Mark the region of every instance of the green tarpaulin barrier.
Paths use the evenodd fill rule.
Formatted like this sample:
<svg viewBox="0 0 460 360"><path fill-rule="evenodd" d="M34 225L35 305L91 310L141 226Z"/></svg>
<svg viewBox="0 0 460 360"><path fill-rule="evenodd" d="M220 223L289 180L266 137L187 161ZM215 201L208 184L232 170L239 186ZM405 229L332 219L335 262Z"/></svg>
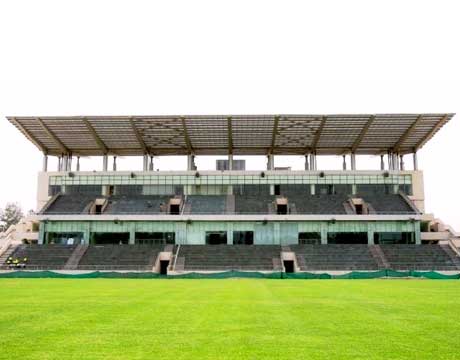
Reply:
<svg viewBox="0 0 460 360"><path fill-rule="evenodd" d="M305 272L291 273L273 272L269 273L253 272L230 271L214 273L197 273L197 272L165 276L156 273L148 272L102 272L98 271L87 273L63 273L51 271L16 271L0 273L0 278L63 278L78 279L107 278L112 279L116 278L125 279L215 279L238 278L287 279L367 279L390 278L415 278L438 279L460 279L460 274L447 275L432 271L410 271L378 270L380 271L364 272L354 271L339 275L334 275L327 273L313 273Z"/></svg>

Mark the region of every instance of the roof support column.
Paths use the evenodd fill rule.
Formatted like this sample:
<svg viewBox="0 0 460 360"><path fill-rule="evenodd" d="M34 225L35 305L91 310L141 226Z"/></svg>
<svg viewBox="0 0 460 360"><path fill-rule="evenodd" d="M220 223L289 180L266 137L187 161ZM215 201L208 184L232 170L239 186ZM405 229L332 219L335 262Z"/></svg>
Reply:
<svg viewBox="0 0 460 360"><path fill-rule="evenodd" d="M195 163L195 156L196 155L190 154L188 155L187 156L187 169L188 171L192 171L197 170Z"/></svg>
<svg viewBox="0 0 460 360"><path fill-rule="evenodd" d="M113 170L114 172L117 171L117 161L116 163L117 157L115 156L113 156Z"/></svg>
<svg viewBox="0 0 460 360"><path fill-rule="evenodd" d="M418 165L417 152L414 152L413 155L413 170L418 170Z"/></svg>
<svg viewBox="0 0 460 360"><path fill-rule="evenodd" d="M384 155L380 155L380 168L382 171L385 170Z"/></svg>
<svg viewBox="0 0 460 360"><path fill-rule="evenodd" d="M105 155L103 155L103 171L106 172L108 171L108 157L105 153Z"/></svg>
<svg viewBox="0 0 460 360"><path fill-rule="evenodd" d="M403 171L404 171L405 166L404 162L404 158L403 155L400 155L400 170Z"/></svg>
<svg viewBox="0 0 460 360"><path fill-rule="evenodd" d="M152 156L150 156L149 169L149 171L153 171L154 169L154 159L153 161L154 157Z"/></svg>
<svg viewBox="0 0 460 360"><path fill-rule="evenodd" d="M394 170L399 171L399 165L398 158L398 154L394 153L393 154L393 160Z"/></svg>
<svg viewBox="0 0 460 360"><path fill-rule="evenodd" d="M229 154L228 157L228 170L231 170L229 171L233 170L233 154Z"/></svg>
<svg viewBox="0 0 460 360"><path fill-rule="evenodd" d="M61 162L62 160L60 156L58 157L57 170L58 172L61 171Z"/></svg>
<svg viewBox="0 0 460 360"><path fill-rule="evenodd" d="M80 171L80 156L77 156L76 170L77 172Z"/></svg>
<svg viewBox="0 0 460 360"><path fill-rule="evenodd" d="M305 157L305 169L306 171L310 170L309 158L309 154L306 154Z"/></svg>
<svg viewBox="0 0 460 360"><path fill-rule="evenodd" d="M42 170L43 172L47 172L48 166L48 156L45 152L43 155L43 165Z"/></svg>
<svg viewBox="0 0 460 360"><path fill-rule="evenodd" d="M310 170L315 170L317 169L316 162L316 155L313 153L311 153L310 156Z"/></svg>
<svg viewBox="0 0 460 360"><path fill-rule="evenodd" d="M342 163L343 167L343 170L346 171L347 169L346 155L341 156L343 157L343 165Z"/></svg>
<svg viewBox="0 0 460 360"><path fill-rule="evenodd" d="M68 168L67 166L68 171L71 171L72 169L72 162L73 158L71 154L69 154L68 157Z"/></svg>
<svg viewBox="0 0 460 360"><path fill-rule="evenodd" d="M273 154L269 154L268 156L267 154L267 170L274 170L274 156Z"/></svg>
<svg viewBox="0 0 460 360"><path fill-rule="evenodd" d="M63 158L62 171L68 171L68 155L64 155Z"/></svg>
<svg viewBox="0 0 460 360"><path fill-rule="evenodd" d="M350 155L351 159L351 170L354 171L356 170L356 157L355 153L353 153Z"/></svg>
<svg viewBox="0 0 460 360"><path fill-rule="evenodd" d="M143 157L143 171L147 171L148 169L148 155L144 154Z"/></svg>

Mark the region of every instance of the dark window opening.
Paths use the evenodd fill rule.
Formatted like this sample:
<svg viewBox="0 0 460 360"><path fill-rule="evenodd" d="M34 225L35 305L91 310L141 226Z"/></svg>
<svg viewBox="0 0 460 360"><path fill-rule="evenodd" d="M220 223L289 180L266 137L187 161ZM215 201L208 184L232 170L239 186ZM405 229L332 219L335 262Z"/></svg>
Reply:
<svg viewBox="0 0 460 360"><path fill-rule="evenodd" d="M319 232L300 232L298 235L298 240L299 244L310 245L322 244L321 243L321 233Z"/></svg>
<svg viewBox="0 0 460 360"><path fill-rule="evenodd" d="M374 243L377 244L415 244L415 232L374 232Z"/></svg>
<svg viewBox="0 0 460 360"><path fill-rule="evenodd" d="M180 215L180 205L178 204L171 204L170 207L170 214L173 215Z"/></svg>
<svg viewBox="0 0 460 360"><path fill-rule="evenodd" d="M114 244L112 245L121 244L128 244L130 235L129 233L93 233L92 236L93 240L93 244L100 245L107 245Z"/></svg>
<svg viewBox="0 0 460 360"><path fill-rule="evenodd" d="M83 233L77 232L62 233L48 232L50 233L46 233L45 242L48 244L54 244L71 245L75 245L79 244L83 242Z"/></svg>
<svg viewBox="0 0 460 360"><path fill-rule="evenodd" d="M115 190L114 186L108 186L108 195L110 196L114 195Z"/></svg>
<svg viewBox="0 0 460 360"><path fill-rule="evenodd" d="M288 209L287 204L277 204L277 214L280 215L286 215L288 211Z"/></svg>
<svg viewBox="0 0 460 360"><path fill-rule="evenodd" d="M102 213L102 211L103 205L96 204L94 210L94 214L97 214L98 215Z"/></svg>
<svg viewBox="0 0 460 360"><path fill-rule="evenodd" d="M366 244L368 243L368 239L367 232L331 232L329 233L328 234L328 244Z"/></svg>
<svg viewBox="0 0 460 360"><path fill-rule="evenodd" d="M214 245L227 244L227 234L226 230L221 232L206 232L206 244L209 245Z"/></svg>
<svg viewBox="0 0 460 360"><path fill-rule="evenodd" d="M135 241L137 244L148 245L162 245L171 244L171 245L175 244L175 232L135 232Z"/></svg>
<svg viewBox="0 0 460 360"><path fill-rule="evenodd" d="M355 211L357 215L362 215L363 213L363 205L361 204L355 204Z"/></svg>
<svg viewBox="0 0 460 360"><path fill-rule="evenodd" d="M254 235L253 231L234 231L233 234L233 244L236 245L253 245L254 241Z"/></svg>
<svg viewBox="0 0 460 360"><path fill-rule="evenodd" d="M274 195L280 195L281 193L280 189L280 185L274 185Z"/></svg>

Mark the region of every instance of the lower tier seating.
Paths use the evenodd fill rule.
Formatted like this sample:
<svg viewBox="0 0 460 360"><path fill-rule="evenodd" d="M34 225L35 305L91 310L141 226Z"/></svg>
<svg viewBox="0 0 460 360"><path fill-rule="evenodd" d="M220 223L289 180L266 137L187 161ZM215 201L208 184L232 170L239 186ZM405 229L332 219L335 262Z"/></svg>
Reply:
<svg viewBox="0 0 460 360"><path fill-rule="evenodd" d="M89 270L93 269L106 270L145 270L150 271L154 265L159 252L163 251L165 245L90 245L78 264L78 270Z"/></svg>
<svg viewBox="0 0 460 360"><path fill-rule="evenodd" d="M383 252L392 269L399 270L457 270L457 267L452 259L441 245L380 245Z"/></svg>
<svg viewBox="0 0 460 360"><path fill-rule="evenodd" d="M281 247L270 245L181 245L179 252L178 257L184 259L184 270L188 271L199 270L249 270L270 271L274 270L274 258L276 262L280 260Z"/></svg>
<svg viewBox="0 0 460 360"><path fill-rule="evenodd" d="M296 253L297 263L302 271L317 270L378 270L378 265L371 253L368 245L354 244L330 244L326 245L291 245L290 249Z"/></svg>
<svg viewBox="0 0 460 360"><path fill-rule="evenodd" d="M47 244L49 245L19 245L11 255L12 259L17 259L21 261L25 258L27 258L26 266L30 269L62 269L72 254L76 247L76 245Z"/></svg>

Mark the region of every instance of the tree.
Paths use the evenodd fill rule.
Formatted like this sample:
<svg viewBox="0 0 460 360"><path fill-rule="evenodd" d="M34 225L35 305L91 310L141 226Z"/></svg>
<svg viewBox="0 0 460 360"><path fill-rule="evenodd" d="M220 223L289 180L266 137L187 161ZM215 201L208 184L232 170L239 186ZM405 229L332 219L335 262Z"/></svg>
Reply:
<svg viewBox="0 0 460 360"><path fill-rule="evenodd" d="M20 221L23 216L23 213L21 208L19 204L17 203L7 203L4 209L0 209L0 229L4 231L6 231L11 225L15 225L16 224Z"/></svg>

